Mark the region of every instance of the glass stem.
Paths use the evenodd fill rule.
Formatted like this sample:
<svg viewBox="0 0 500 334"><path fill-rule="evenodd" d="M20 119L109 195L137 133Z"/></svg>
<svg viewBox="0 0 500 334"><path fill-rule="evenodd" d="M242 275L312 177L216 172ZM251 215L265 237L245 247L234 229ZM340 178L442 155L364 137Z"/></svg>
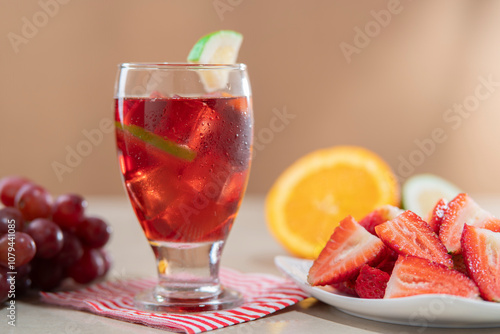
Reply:
<svg viewBox="0 0 500 334"><path fill-rule="evenodd" d="M212 298L218 296L222 291L218 276L220 259L225 240L220 241L199 243L180 243L150 242L152 248L156 257L159 280L158 285L155 290L156 300L169 299L199 299Z"/></svg>

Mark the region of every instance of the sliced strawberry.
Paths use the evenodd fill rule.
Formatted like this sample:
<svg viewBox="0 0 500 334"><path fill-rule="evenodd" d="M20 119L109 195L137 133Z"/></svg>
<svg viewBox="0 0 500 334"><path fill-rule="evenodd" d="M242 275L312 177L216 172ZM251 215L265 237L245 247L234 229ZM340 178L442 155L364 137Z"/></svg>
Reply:
<svg viewBox="0 0 500 334"><path fill-rule="evenodd" d="M376 235L375 226L383 223L396 217L400 214L404 212L404 211L394 206L389 205L385 205L373 211L360 220L359 223L361 225L368 231L374 235Z"/></svg>
<svg viewBox="0 0 500 334"><path fill-rule="evenodd" d="M465 225L461 239L464 259L466 266L471 278L478 286L482 297L486 300L491 301L500 302L500 233L477 227Z"/></svg>
<svg viewBox="0 0 500 334"><path fill-rule="evenodd" d="M391 275L381 270L365 265L361 269L358 277L355 282L355 290L359 297L361 298L380 299L384 297L385 292L387 284Z"/></svg>
<svg viewBox="0 0 500 334"><path fill-rule="evenodd" d="M331 286L340 292L349 296L358 297L357 293L355 289L355 278L351 278L351 279L344 281L336 283L331 284Z"/></svg>
<svg viewBox="0 0 500 334"><path fill-rule="evenodd" d="M360 268L365 264L371 264L379 261L385 254L386 248L382 241L377 237L369 233L350 216L340 222L339 226L335 229L330 239L313 264L309 271L308 282L312 285L326 285L347 280L358 274Z"/></svg>
<svg viewBox="0 0 500 334"><path fill-rule="evenodd" d="M465 275L457 271L448 268L440 264L418 257L400 255L397 261L392 274L388 282L384 298L394 298L411 296L425 294L445 294L478 299L479 297L479 289L472 280Z"/></svg>
<svg viewBox="0 0 500 334"><path fill-rule="evenodd" d="M456 254L461 253L461 238L463 229L465 224L488 229L496 232L500 232L500 220L496 218L491 214L479 206L471 197L464 193L458 195L449 203L444 215L439 232L439 238L446 247L449 253Z"/></svg>
<svg viewBox="0 0 500 334"><path fill-rule="evenodd" d="M391 274L394 267L396 261L399 255L397 252L389 248L388 247L388 251L387 251L385 256L375 267L389 274L390 275Z"/></svg>
<svg viewBox="0 0 500 334"><path fill-rule="evenodd" d="M377 226L375 228L377 234L384 243L392 249L402 255L411 255L427 259L434 262L442 264L448 267L452 267L453 263L451 257L447 252L445 247L440 241L438 237L432 230L428 224L417 215L411 211L407 211L394 219Z"/></svg>
<svg viewBox="0 0 500 334"><path fill-rule="evenodd" d="M445 211L448 208L447 203L445 199L440 199L436 204L432 211L430 213L428 220L428 224L435 233L438 234L442 221L444 217Z"/></svg>
<svg viewBox="0 0 500 334"><path fill-rule="evenodd" d="M453 254L452 256L453 264L453 269L458 271L468 276L469 276L468 273L467 269L463 256L463 254L459 253L461 254Z"/></svg>

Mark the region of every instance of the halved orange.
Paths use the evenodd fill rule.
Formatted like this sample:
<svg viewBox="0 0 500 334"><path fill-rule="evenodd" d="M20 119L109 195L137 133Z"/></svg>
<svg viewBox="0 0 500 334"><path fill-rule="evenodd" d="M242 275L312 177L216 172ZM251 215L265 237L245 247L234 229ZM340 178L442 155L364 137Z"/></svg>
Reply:
<svg viewBox="0 0 500 334"><path fill-rule="evenodd" d="M301 158L284 171L272 187L266 199L266 215L269 229L272 233L285 248L294 255L305 258L316 258L341 220L349 215L359 220L378 207L386 204L398 206L400 201L400 194L399 185L391 168L376 154L364 148L352 146L337 146L332 148L315 151Z"/></svg>

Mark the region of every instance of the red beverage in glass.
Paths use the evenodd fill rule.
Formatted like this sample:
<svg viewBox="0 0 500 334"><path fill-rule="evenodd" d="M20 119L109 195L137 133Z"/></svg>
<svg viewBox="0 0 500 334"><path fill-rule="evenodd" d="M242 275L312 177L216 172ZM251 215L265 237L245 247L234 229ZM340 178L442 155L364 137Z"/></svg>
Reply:
<svg viewBox="0 0 500 334"><path fill-rule="evenodd" d="M237 307L245 301L239 291L220 284L219 273L220 260L224 245L243 196L249 172L252 140L252 124L251 89L245 64L128 63L120 64L115 87L115 121L119 162L125 186L135 212L154 253L158 275L158 283L152 288L138 293L134 299L135 306L143 310L180 313L212 311Z"/></svg>
<svg viewBox="0 0 500 334"><path fill-rule="evenodd" d="M252 129L251 103L248 97L166 98L115 98L115 118L119 163L133 208L149 241L192 243L209 242L226 239L238 209L247 183L251 155Z"/></svg>

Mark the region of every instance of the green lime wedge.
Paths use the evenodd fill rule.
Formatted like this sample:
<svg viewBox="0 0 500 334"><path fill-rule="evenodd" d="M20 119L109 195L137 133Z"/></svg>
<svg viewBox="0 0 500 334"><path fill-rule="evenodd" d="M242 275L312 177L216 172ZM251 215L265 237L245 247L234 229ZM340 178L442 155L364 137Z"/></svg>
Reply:
<svg viewBox="0 0 500 334"><path fill-rule="evenodd" d="M199 39L197 43L192 48L187 58L188 62L210 64L235 64L243 38L242 34L231 30L220 30L206 35Z"/></svg>
<svg viewBox="0 0 500 334"><path fill-rule="evenodd" d="M231 30L220 30L203 36L193 47L190 52L187 59L189 63L210 64L235 64L243 38L242 34ZM228 81L228 70L213 70L211 71L199 71L202 82L207 92L212 92L224 88Z"/></svg>
<svg viewBox="0 0 500 334"><path fill-rule="evenodd" d="M115 120L115 125L117 129L126 132L143 141L154 146L159 149L169 154L181 159L186 160L190 162L193 161L196 156L196 152L184 146L178 144L170 140L161 137L144 129L144 128L134 125L125 125Z"/></svg>
<svg viewBox="0 0 500 334"><path fill-rule="evenodd" d="M419 174L411 177L404 182L402 189L402 200L404 209L412 211L426 219L428 214L434 207L438 200L442 198L449 202L462 191L457 186L446 180L438 176L431 174Z"/></svg>

